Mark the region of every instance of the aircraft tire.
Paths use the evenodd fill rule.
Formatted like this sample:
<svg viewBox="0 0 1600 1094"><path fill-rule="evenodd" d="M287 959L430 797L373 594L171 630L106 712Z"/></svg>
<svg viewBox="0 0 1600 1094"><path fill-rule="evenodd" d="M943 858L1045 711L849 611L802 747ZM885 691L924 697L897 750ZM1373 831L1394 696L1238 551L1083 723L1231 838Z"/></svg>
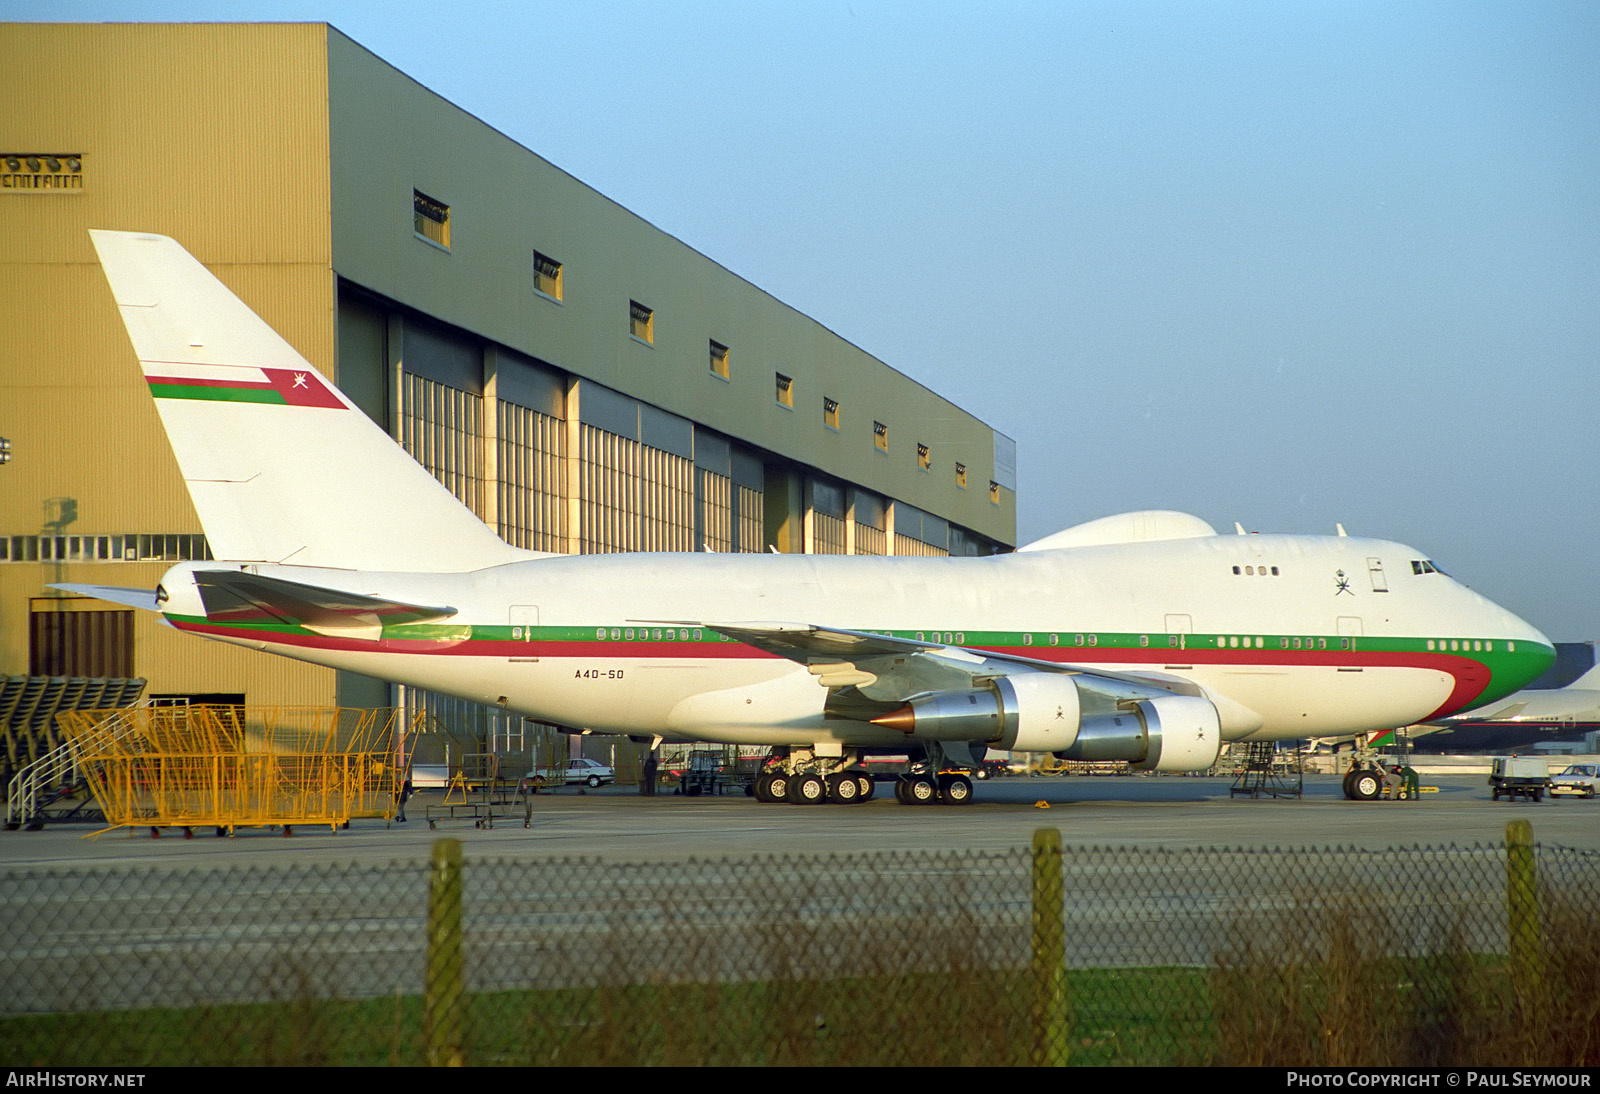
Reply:
<svg viewBox="0 0 1600 1094"><path fill-rule="evenodd" d="M803 774L789 780L786 790L786 798L790 803L806 805L822 803L827 800L827 787L822 778L814 774Z"/></svg>
<svg viewBox="0 0 1600 1094"><path fill-rule="evenodd" d="M858 789L857 801L861 802L870 801L874 796L876 783L874 779L866 775L857 775ZM1594 796L1591 791L1590 797Z"/></svg>
<svg viewBox="0 0 1600 1094"><path fill-rule="evenodd" d="M894 792L897 802L903 805L912 804L906 794L907 785L909 780L904 775L896 779Z"/></svg>
<svg viewBox="0 0 1600 1094"><path fill-rule="evenodd" d="M1356 800L1353 785L1353 780L1356 772L1347 772L1342 783L1343 793L1347 800Z"/></svg>
<svg viewBox="0 0 1600 1094"><path fill-rule="evenodd" d="M835 774L828 777L826 785L827 791L827 801L846 805L855 803L859 796L860 787L854 775L848 774Z"/></svg>
<svg viewBox="0 0 1600 1094"><path fill-rule="evenodd" d="M1359 772L1352 781L1352 794L1355 800L1364 801L1371 801L1377 799L1383 789L1383 780L1379 775L1373 772Z"/></svg>
<svg viewBox="0 0 1600 1094"><path fill-rule="evenodd" d="M908 780L906 786L906 804L919 805L929 804L937 800L939 796L938 788L934 780L926 776L917 775Z"/></svg>
<svg viewBox="0 0 1600 1094"><path fill-rule="evenodd" d="M955 805L969 805L973 797L973 787L971 782L965 775L954 775L940 779L940 800L946 804Z"/></svg>
<svg viewBox="0 0 1600 1094"><path fill-rule="evenodd" d="M787 793L790 780L786 774L779 773L767 776L767 801L775 803L787 800Z"/></svg>

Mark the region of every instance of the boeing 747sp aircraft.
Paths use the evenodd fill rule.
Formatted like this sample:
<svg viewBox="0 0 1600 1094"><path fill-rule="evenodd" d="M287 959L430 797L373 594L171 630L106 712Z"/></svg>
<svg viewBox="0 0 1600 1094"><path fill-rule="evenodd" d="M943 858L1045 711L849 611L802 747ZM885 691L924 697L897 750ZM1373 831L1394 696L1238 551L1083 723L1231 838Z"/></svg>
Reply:
<svg viewBox="0 0 1600 1094"><path fill-rule="evenodd" d="M1225 742L1345 735L1427 721L1513 693L1550 666L1553 646L1536 629L1445 575L1420 551L1398 543L1342 536L1220 535L1198 518L1171 512L1131 512L1068 529L1007 555L973 558L685 554L544 555L510 548L171 238L97 230L93 241L216 560L174 565L154 592L78 585L60 587L157 611L188 633L462 697L562 726L651 739L769 745L773 755L757 788L763 800L855 802L872 792L859 764L874 749L927 756L896 788L902 802L969 800L968 770L991 748L1127 761L1147 770L1203 770Z"/></svg>

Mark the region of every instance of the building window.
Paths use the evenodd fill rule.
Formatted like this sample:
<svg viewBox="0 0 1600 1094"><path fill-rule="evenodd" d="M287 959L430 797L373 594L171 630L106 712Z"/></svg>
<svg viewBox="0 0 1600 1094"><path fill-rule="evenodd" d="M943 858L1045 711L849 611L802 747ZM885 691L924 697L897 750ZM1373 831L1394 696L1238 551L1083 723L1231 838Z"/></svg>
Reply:
<svg viewBox="0 0 1600 1094"><path fill-rule="evenodd" d="M653 344L653 310L635 301L630 301L630 334L636 339L648 344Z"/></svg>
<svg viewBox="0 0 1600 1094"><path fill-rule="evenodd" d="M824 396L823 403L823 417L825 426L836 431L839 429L839 401Z"/></svg>
<svg viewBox="0 0 1600 1094"><path fill-rule="evenodd" d="M446 250L450 250L450 210L448 205L414 190L414 231L417 236Z"/></svg>
<svg viewBox="0 0 1600 1094"><path fill-rule="evenodd" d="M534 251L534 267L535 289L542 295L558 302L562 299L562 264L548 256Z"/></svg>
<svg viewBox="0 0 1600 1094"><path fill-rule="evenodd" d="M714 374L725 380L730 378L729 348L712 339L709 343L709 370Z"/></svg>
<svg viewBox="0 0 1600 1094"><path fill-rule="evenodd" d="M989 487L989 499L991 503L996 505L1000 504L1000 485L996 482L990 480Z"/></svg>
<svg viewBox="0 0 1600 1094"><path fill-rule="evenodd" d="M567 501L565 490L565 421L509 402L497 401L498 429L498 532L510 544L527 549L554 552L566 551Z"/></svg>
<svg viewBox="0 0 1600 1094"><path fill-rule="evenodd" d="M957 488L966 489L967 485L967 472L966 465L959 462L955 464L955 476Z"/></svg>
<svg viewBox="0 0 1600 1094"><path fill-rule="evenodd" d="M409 372L402 373L401 398L401 446L481 519L485 512L485 471L482 397Z"/></svg>
<svg viewBox="0 0 1600 1094"><path fill-rule="evenodd" d="M874 444L877 450L884 453L888 452L888 429L887 425L881 422L874 421L873 426L874 440Z"/></svg>
<svg viewBox="0 0 1600 1094"><path fill-rule="evenodd" d="M779 373L775 374L776 400L779 405L793 409L793 380L787 376Z"/></svg>
<svg viewBox="0 0 1600 1094"><path fill-rule="evenodd" d="M920 442L917 446L917 457L918 467L923 470L927 470L931 469L932 462L931 455L931 450L929 446Z"/></svg>

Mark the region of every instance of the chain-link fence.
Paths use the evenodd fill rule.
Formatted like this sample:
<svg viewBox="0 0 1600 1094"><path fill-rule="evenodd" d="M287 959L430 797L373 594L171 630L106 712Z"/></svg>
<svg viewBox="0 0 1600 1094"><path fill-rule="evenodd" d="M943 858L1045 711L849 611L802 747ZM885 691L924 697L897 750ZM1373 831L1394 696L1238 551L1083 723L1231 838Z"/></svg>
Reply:
<svg viewBox="0 0 1600 1094"><path fill-rule="evenodd" d="M1600 1049L1600 855L1533 846L1525 833L1505 846L1398 851L1061 849L1055 830L1042 830L1031 849L994 853L893 853L638 865L581 861L461 862L459 843L440 840L431 865L0 874L0 1058L11 1064L1028 1064L1032 1063L1591 1064Z"/></svg>

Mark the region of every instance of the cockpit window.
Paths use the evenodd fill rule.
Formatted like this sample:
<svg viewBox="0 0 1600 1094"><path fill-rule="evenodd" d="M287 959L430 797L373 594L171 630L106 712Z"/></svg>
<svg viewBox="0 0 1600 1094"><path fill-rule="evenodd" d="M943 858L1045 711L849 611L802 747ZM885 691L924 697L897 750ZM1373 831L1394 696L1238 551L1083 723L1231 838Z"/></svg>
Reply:
<svg viewBox="0 0 1600 1094"><path fill-rule="evenodd" d="M1434 573L1446 574L1446 573L1430 560L1411 560L1411 566L1414 574L1419 575Z"/></svg>

